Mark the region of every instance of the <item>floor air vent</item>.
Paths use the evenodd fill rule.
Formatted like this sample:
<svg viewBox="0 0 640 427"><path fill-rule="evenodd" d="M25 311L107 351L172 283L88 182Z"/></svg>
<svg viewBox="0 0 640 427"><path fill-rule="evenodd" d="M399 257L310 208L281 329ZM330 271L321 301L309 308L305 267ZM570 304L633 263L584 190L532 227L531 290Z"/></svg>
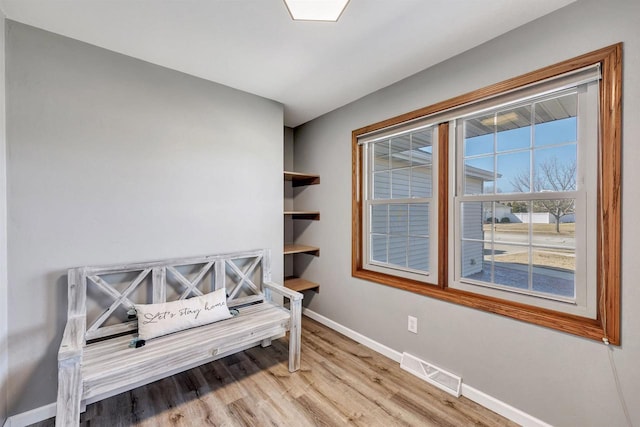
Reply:
<svg viewBox="0 0 640 427"><path fill-rule="evenodd" d="M400 363L401 368L445 391L457 397L461 396L460 395L462 379L459 377L407 353L402 353L401 364Z"/></svg>

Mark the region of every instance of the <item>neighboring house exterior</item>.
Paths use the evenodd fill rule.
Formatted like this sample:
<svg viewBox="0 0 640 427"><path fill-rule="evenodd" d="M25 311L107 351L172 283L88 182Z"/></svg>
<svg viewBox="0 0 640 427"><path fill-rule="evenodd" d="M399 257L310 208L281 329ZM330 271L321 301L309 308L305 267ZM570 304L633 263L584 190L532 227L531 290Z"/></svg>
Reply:
<svg viewBox="0 0 640 427"><path fill-rule="evenodd" d="M518 222L526 223L543 224L551 224L555 223L555 219L552 214L547 212L532 213L528 213L515 213L511 215L515 216L519 220ZM560 220L561 223L571 223L575 222L575 214L568 214L561 217Z"/></svg>
<svg viewBox="0 0 640 427"><path fill-rule="evenodd" d="M480 240L484 239L484 233L483 226L486 220L487 216L486 210L481 202L477 202L471 204L467 203L463 208L462 216L463 218L462 237L468 239L476 239ZM484 248L484 243L480 242L464 242L465 248L462 259L461 274L464 277L480 272L483 268ZM492 171L466 166L465 171L465 185L466 193L475 194L481 194L484 192L485 182L494 181L494 176ZM489 217L493 216L489 208Z"/></svg>

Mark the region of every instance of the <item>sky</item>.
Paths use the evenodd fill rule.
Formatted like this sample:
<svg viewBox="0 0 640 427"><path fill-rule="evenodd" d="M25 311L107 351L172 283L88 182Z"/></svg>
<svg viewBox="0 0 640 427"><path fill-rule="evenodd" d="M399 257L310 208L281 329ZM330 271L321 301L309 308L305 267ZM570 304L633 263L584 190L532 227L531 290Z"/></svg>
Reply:
<svg viewBox="0 0 640 427"><path fill-rule="evenodd" d="M554 157L564 166L576 161L577 151L577 121L576 116L564 119L552 121L531 126L527 126L505 131L492 133L465 139L464 148L465 164L476 168L492 171L497 168L497 188L499 193L510 193L515 191L512 182L514 177L530 169L530 161L534 162L534 172L540 164ZM491 183L485 183L485 192L492 192Z"/></svg>

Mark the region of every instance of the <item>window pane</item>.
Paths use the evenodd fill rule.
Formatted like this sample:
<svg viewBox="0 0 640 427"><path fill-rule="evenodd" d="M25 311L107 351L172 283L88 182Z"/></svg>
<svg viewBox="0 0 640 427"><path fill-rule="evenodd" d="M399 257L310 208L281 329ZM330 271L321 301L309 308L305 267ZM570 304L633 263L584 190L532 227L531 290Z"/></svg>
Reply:
<svg viewBox="0 0 640 427"><path fill-rule="evenodd" d="M530 192L530 150L506 154L497 155L497 193L507 193Z"/></svg>
<svg viewBox="0 0 640 427"><path fill-rule="evenodd" d="M417 203L415 204L376 204L371 206L370 260L382 263L428 272L429 262L429 203Z"/></svg>
<svg viewBox="0 0 640 427"><path fill-rule="evenodd" d="M476 239L481 240L485 239L485 222L490 222L494 216L492 208L492 202L465 202L461 204L462 232L462 237L465 239ZM486 227L490 233L491 228L491 224Z"/></svg>
<svg viewBox="0 0 640 427"><path fill-rule="evenodd" d="M391 138L390 149L391 156L390 165L391 168L403 168L411 165L411 136L408 134Z"/></svg>
<svg viewBox="0 0 640 427"><path fill-rule="evenodd" d="M391 235L389 238L389 248L388 263L394 265L405 267L407 266L407 248L408 238L405 236L395 236Z"/></svg>
<svg viewBox="0 0 640 427"><path fill-rule="evenodd" d="M392 170L391 174L392 190L392 198L409 198L410 176L410 169L399 169L397 170Z"/></svg>
<svg viewBox="0 0 640 427"><path fill-rule="evenodd" d="M500 112L496 114L497 151L504 151L531 147L531 106L527 105L522 107L517 108Z"/></svg>
<svg viewBox="0 0 640 427"><path fill-rule="evenodd" d="M432 166L432 143L434 128L431 127L412 134L411 143L412 156L411 160L413 165L425 165Z"/></svg>
<svg viewBox="0 0 640 427"><path fill-rule="evenodd" d="M493 193L494 173L494 155L488 156L467 159L465 160L464 171L465 195L471 195Z"/></svg>
<svg viewBox="0 0 640 427"><path fill-rule="evenodd" d="M432 197L432 171L431 167L422 166L424 167L413 167L411 170L411 197L429 198Z"/></svg>
<svg viewBox="0 0 640 427"><path fill-rule="evenodd" d="M508 201L501 203L503 207L501 213L499 216L501 224L512 224L511 229L521 232L528 232L529 228L528 224L531 222L531 214L532 210L530 201Z"/></svg>
<svg viewBox="0 0 640 427"><path fill-rule="evenodd" d="M499 285L525 290L529 290L529 266L530 262L529 247L501 244L494 244L493 271L493 283Z"/></svg>
<svg viewBox="0 0 640 427"><path fill-rule="evenodd" d="M413 269L425 271L429 270L429 238L409 237L408 260L408 267Z"/></svg>
<svg viewBox="0 0 640 427"><path fill-rule="evenodd" d="M383 142L378 142L373 145L374 158L373 161L374 170L376 171L389 169L389 141L381 141Z"/></svg>
<svg viewBox="0 0 640 427"><path fill-rule="evenodd" d="M533 243L537 245L543 245L556 246L566 248L575 248L575 199L559 199L557 200L534 200L532 203L533 208L532 219L532 225Z"/></svg>
<svg viewBox="0 0 640 427"><path fill-rule="evenodd" d="M496 202L496 212L501 212L496 217L498 221L495 226L495 233L491 236L496 243L516 243L529 246L530 242L529 231L529 222L522 222L520 218L512 214L512 207L505 204ZM527 202L512 202L519 204L524 204ZM526 221L529 219L525 216L523 216Z"/></svg>
<svg viewBox="0 0 640 427"><path fill-rule="evenodd" d="M575 250L559 250L555 248L545 249L540 248L533 251L532 286L534 291L565 297L575 298Z"/></svg>
<svg viewBox="0 0 640 427"><path fill-rule="evenodd" d="M421 203L419 204L415 204L409 205L409 234L413 236L429 236L429 204L425 203Z"/></svg>
<svg viewBox="0 0 640 427"><path fill-rule="evenodd" d="M373 205L371 209L371 232L373 233L388 234L388 205Z"/></svg>
<svg viewBox="0 0 640 427"><path fill-rule="evenodd" d="M529 246L530 242L529 233L529 224L525 223L499 223L495 225L494 232L487 231L485 237L488 240L493 239L496 244L506 243L510 244L514 243Z"/></svg>
<svg viewBox="0 0 640 427"><path fill-rule="evenodd" d="M535 145L539 146L553 144L558 144L577 141L577 94L574 93L534 104L535 118Z"/></svg>
<svg viewBox="0 0 640 427"><path fill-rule="evenodd" d="M380 235L372 234L371 237L371 249L370 251L372 260L385 263L387 262L387 235Z"/></svg>
<svg viewBox="0 0 640 427"><path fill-rule="evenodd" d="M526 245L530 245L530 228L528 216L529 206L530 202L516 201L511 202L495 202L496 222L493 233L486 231L486 237L487 241L492 239L497 243L516 243ZM514 213L514 210L519 212Z"/></svg>
<svg viewBox="0 0 640 427"><path fill-rule="evenodd" d="M491 277L491 243L476 242L470 241L462 241L461 255L461 276L465 278L470 278L478 280L482 280L485 274L488 275L489 281ZM485 263L485 252L488 256L488 261Z"/></svg>
<svg viewBox="0 0 640 427"><path fill-rule="evenodd" d="M491 153L494 152L494 145L495 117L494 113L489 115L483 116L477 118L465 120L464 123L464 157Z"/></svg>
<svg viewBox="0 0 640 427"><path fill-rule="evenodd" d="M534 152L534 190L538 192L553 191L557 192L566 191L575 191L577 178L577 144L565 145L536 150Z"/></svg>
<svg viewBox="0 0 640 427"><path fill-rule="evenodd" d="M390 176L388 171L383 172L377 172L373 174L373 195L374 199L386 199L390 198L391 193L390 184Z"/></svg>
<svg viewBox="0 0 640 427"><path fill-rule="evenodd" d="M390 234L400 234L404 236L408 235L408 205L404 204L393 204L389 206L389 214L390 218L389 227Z"/></svg>

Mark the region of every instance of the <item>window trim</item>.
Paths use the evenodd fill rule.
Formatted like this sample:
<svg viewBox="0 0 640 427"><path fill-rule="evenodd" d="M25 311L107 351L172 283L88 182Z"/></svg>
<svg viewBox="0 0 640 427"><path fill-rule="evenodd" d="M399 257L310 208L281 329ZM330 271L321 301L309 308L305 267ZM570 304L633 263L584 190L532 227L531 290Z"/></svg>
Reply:
<svg viewBox="0 0 640 427"><path fill-rule="evenodd" d="M448 100L352 131L352 276L469 307L474 308L599 341L606 338L610 344L620 345L620 322L621 202L621 156L622 42L568 60L452 98ZM598 113L600 122L599 149L600 153L599 168L602 172L601 185L598 192L597 235L597 278L597 300L598 314L596 320L474 293L449 287L448 271L451 260L449 253L449 193L453 183L449 168L449 124L444 122L438 125L439 176L434 181L438 187L438 282L431 284L363 269L363 217L362 180L363 151L358 144L359 136L421 118L474 102L480 101L595 64L600 64L602 76L599 92L600 109Z"/></svg>

